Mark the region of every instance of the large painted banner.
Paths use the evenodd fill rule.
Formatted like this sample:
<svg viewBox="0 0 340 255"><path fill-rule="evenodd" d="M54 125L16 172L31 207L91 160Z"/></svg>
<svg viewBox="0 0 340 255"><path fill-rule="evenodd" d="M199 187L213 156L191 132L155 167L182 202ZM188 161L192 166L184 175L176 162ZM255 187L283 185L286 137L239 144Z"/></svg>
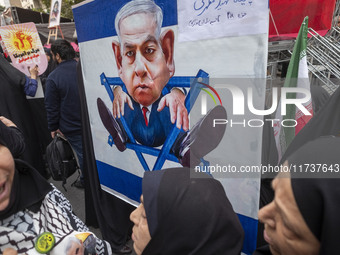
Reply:
<svg viewBox="0 0 340 255"><path fill-rule="evenodd" d="M216 109L216 105L221 105L227 110L227 116L221 114L215 124L219 130L226 130L219 145L203 153L203 158L193 165L197 171L207 171L221 182L246 231L246 237L243 252L249 254L255 249L257 228L257 215L259 204L260 171L253 168L259 167L261 162L261 150L263 117L259 112L264 108L268 28L268 1L238 0L233 1L173 0L141 1L111 0L93 0L77 4L73 9L80 50L82 69L90 120L97 167L102 189L134 205L138 205L141 193L142 178L145 171L159 170L188 164L186 157L185 138L198 122L212 109ZM207 144L199 143L202 148L210 147L208 143L215 139L216 131L212 126L203 136ZM173 99L176 92L179 98L186 96L185 106L189 114L189 123L182 105ZM156 15L147 15L150 9ZM194 155L190 152L191 164ZM144 6L153 4L153 8Z"/></svg>
<svg viewBox="0 0 340 255"><path fill-rule="evenodd" d="M30 75L28 68L35 67L33 66L38 65L39 69L39 75L45 72L48 64L47 58L37 31L36 27L34 23L30 22L31 23L25 23L5 26L0 27L0 33L2 44L5 48L7 53L10 57L13 65L19 70L24 73L29 77Z"/></svg>

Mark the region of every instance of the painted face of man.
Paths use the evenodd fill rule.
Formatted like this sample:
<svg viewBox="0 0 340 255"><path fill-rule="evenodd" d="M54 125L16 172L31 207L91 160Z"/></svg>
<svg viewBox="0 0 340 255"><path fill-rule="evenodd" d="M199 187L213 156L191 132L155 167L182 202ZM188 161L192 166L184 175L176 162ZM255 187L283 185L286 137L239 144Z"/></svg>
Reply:
<svg viewBox="0 0 340 255"><path fill-rule="evenodd" d="M130 220L134 223L132 238L134 242L133 246L135 251L137 255L140 255L143 251L151 239L147 220L144 206L143 201L143 196L141 196L141 204L132 212L130 216Z"/></svg>
<svg viewBox="0 0 340 255"><path fill-rule="evenodd" d="M2 211L6 209L9 203L12 187L15 169L14 161L11 153L8 148L0 144L0 211Z"/></svg>
<svg viewBox="0 0 340 255"><path fill-rule="evenodd" d="M269 243L271 251L273 255L284 254L296 255L305 254L315 255L319 254L320 244L319 242L308 227L300 212L297 204L295 200L291 184L291 180L288 175L283 178L284 173L280 173L276 179L272 182L272 186L275 192L275 197L273 201L260 210L258 216L260 221L265 224L264 236L265 240Z"/></svg>
<svg viewBox="0 0 340 255"><path fill-rule="evenodd" d="M114 42L113 47L115 54L118 69L120 77L123 81L127 89L130 96L137 102L144 106L148 106L155 102L161 95L162 90L167 83L170 77L173 76L174 70L172 55L173 43L173 31L168 31L158 39L156 33L157 26L152 14L142 13L137 13L120 20L120 44Z"/></svg>

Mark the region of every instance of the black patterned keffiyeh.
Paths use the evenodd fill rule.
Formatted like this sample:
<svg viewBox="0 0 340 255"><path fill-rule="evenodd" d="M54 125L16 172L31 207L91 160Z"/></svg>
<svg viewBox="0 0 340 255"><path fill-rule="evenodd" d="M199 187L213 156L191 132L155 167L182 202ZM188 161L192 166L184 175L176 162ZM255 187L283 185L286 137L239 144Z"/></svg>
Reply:
<svg viewBox="0 0 340 255"><path fill-rule="evenodd" d="M69 254L73 249L82 249L84 254L111 254L111 250L110 245L106 242L97 238L94 234L90 232L86 225L77 217L72 212L72 206L62 193L54 187L46 196L42 202L39 210L35 212L26 209L18 212L5 219L0 220L0 255L5 249L9 247L16 249L19 254L39 254L35 248L37 237L44 232L49 232L53 234L55 241L53 248L49 253L51 255Z"/></svg>

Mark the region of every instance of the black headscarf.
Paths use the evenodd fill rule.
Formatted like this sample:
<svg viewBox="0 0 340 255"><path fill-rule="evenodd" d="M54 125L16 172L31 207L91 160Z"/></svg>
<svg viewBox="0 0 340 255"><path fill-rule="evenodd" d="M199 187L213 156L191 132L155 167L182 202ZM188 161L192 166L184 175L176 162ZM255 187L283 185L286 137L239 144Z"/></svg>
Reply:
<svg viewBox="0 0 340 255"><path fill-rule="evenodd" d="M28 209L36 213L39 209L43 200L48 192L52 190L52 186L32 167L28 164L21 160L15 159L15 170L10 197L9 204L4 211L0 211L0 220L5 219L14 214L24 209ZM7 147L5 141L0 137L0 144Z"/></svg>
<svg viewBox="0 0 340 255"><path fill-rule="evenodd" d="M150 241L142 254L147 255L168 254L175 255L186 254L184 255L200 254L204 255L209 254L240 254L244 237L244 233L238 218L231 205L220 182L203 173L197 173L187 168L176 168L150 172L145 172L143 180L143 191L144 205L151 237Z"/></svg>
<svg viewBox="0 0 340 255"><path fill-rule="evenodd" d="M14 158L18 158L24 151L25 150L25 146L24 137L21 131L21 130L14 126L9 126L11 127L6 126L1 120L0 122L0 137L2 137L4 143L6 143L6 147L10 150Z"/></svg>
<svg viewBox="0 0 340 255"><path fill-rule="evenodd" d="M0 116L4 116L14 122L17 127L21 130L25 138L26 148L20 158L28 162L43 175L46 170L42 155L42 149L40 145L40 136L37 132L34 121L34 115L24 92L24 86L26 82L26 78L25 74L21 72L10 64L0 55Z"/></svg>
<svg viewBox="0 0 340 255"><path fill-rule="evenodd" d="M340 237L339 233L340 219L339 215L340 209L340 138L329 136L327 137L321 137L304 145L291 156L288 159L288 163L292 165L303 166L302 171L307 172L307 176L297 173L292 173L291 178L293 192L299 209L310 230L321 243L320 254L337 254L339 249ZM333 173L328 170L328 174L322 171L317 176L321 178L307 178L311 176L309 168L304 164L321 164L328 169L333 169Z"/></svg>

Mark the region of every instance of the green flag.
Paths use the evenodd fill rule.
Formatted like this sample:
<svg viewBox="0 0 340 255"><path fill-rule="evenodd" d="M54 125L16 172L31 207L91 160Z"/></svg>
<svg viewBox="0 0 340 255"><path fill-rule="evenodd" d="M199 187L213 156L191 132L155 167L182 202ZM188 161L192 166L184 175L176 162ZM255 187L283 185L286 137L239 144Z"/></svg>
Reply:
<svg viewBox="0 0 340 255"><path fill-rule="evenodd" d="M298 34L294 47L292 56L288 68L286 79L282 90L280 102L276 114L276 119L281 120L274 125L274 134L279 155L279 160L280 160L285 151L296 135L306 124L313 116L312 101L310 95L310 85L308 77L308 70L306 53L307 47L308 17L305 17ZM285 94L285 88L293 88L304 89L303 91L309 91L308 95L300 92L296 93L289 93ZM302 107L298 107L294 104L288 104L290 99L301 99ZM281 104L282 100L287 101L286 112L283 111L286 109L281 109ZM290 91L295 89L290 89Z"/></svg>

